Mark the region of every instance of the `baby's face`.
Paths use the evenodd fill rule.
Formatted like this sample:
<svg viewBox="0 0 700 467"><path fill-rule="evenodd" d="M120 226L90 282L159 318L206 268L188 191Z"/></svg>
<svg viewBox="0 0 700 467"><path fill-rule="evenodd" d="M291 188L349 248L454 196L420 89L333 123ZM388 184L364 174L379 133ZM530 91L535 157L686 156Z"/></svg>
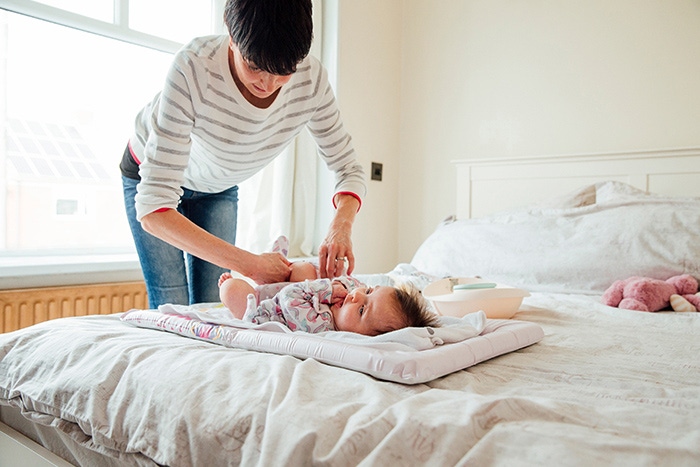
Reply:
<svg viewBox="0 0 700 467"><path fill-rule="evenodd" d="M338 307L332 307L333 317L336 330L354 332L366 335L373 336L401 328L405 326L399 311L394 289L386 286L356 288L346 296L342 304Z"/></svg>

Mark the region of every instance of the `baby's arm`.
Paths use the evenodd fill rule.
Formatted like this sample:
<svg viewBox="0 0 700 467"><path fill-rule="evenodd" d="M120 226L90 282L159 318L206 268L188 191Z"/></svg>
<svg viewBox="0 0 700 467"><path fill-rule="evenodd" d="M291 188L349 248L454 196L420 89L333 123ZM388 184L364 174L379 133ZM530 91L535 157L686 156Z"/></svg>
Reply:
<svg viewBox="0 0 700 467"><path fill-rule="evenodd" d="M283 288L278 295L279 302L281 306L288 305L294 306L305 302L310 302L315 298L318 303L331 303L333 292L333 288L330 279L316 279L318 280L300 282L296 283L291 283Z"/></svg>
<svg viewBox="0 0 700 467"><path fill-rule="evenodd" d="M321 304L331 305L333 290L330 279L320 279L318 280L289 284L278 295L278 301L287 318L288 322L293 321L296 325L296 329L290 326L293 330L300 330L310 332L319 332L333 329L332 324L332 317L330 311L321 309Z"/></svg>
<svg viewBox="0 0 700 467"><path fill-rule="evenodd" d="M340 276L332 280L339 281L345 286L348 291L351 291L359 287L365 287L366 285L361 282L357 279L351 276Z"/></svg>
<svg viewBox="0 0 700 467"><path fill-rule="evenodd" d="M341 281L333 280L332 283L332 291L331 304L335 304L344 300L348 294L349 291L347 286Z"/></svg>

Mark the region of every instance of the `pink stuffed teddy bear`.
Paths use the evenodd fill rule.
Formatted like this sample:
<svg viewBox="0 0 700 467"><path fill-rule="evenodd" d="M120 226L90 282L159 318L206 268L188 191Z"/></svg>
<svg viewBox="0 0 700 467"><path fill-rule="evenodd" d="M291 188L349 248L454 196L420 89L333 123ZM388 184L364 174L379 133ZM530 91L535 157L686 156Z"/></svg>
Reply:
<svg viewBox="0 0 700 467"><path fill-rule="evenodd" d="M610 306L633 310L652 312L670 308L676 311L700 311L700 293L698 293L698 281L692 276L685 274L672 277L665 281L643 277L633 277L623 280L616 281L603 293L603 303Z"/></svg>

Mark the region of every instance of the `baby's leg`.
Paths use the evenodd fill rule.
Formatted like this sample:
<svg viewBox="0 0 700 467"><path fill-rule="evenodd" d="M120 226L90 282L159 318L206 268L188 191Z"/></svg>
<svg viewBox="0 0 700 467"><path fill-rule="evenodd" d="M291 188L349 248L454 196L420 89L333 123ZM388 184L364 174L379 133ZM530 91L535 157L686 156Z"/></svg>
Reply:
<svg viewBox="0 0 700 467"><path fill-rule="evenodd" d="M242 319L245 313L247 304L247 295L255 292L254 288L245 280L233 278L229 275L225 277L227 273L224 273L219 280L219 294L222 302L233 314L237 319Z"/></svg>
<svg viewBox="0 0 700 467"><path fill-rule="evenodd" d="M292 282L302 282L306 280L314 280L318 278L318 273L315 265L312 263L304 261L300 261L292 263L291 267L291 271L289 281Z"/></svg>

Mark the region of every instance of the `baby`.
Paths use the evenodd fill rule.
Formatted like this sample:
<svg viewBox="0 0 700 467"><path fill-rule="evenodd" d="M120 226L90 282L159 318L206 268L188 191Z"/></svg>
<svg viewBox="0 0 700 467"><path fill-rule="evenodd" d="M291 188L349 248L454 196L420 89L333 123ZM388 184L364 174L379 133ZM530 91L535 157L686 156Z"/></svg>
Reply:
<svg viewBox="0 0 700 467"><path fill-rule="evenodd" d="M244 279L235 278L229 273L222 274L219 280L220 298L223 303L237 318L257 324L269 321L279 321L294 331L304 331L312 333L335 330L353 332L373 336L406 327L438 326L437 317L429 308L418 290L410 286L391 287L387 286L368 287L349 275L330 280L318 277L318 269L314 264L306 262L295 262L291 265L288 283L258 285L254 287ZM272 250L287 256L288 240L282 235L274 242Z"/></svg>
<svg viewBox="0 0 700 467"><path fill-rule="evenodd" d="M418 290L409 286L383 286L369 287L348 276L332 279L317 279L287 284L271 298L260 299L260 290L253 287L246 280L234 278L225 272L220 279L220 297L222 302L237 318L254 323L277 321L283 323L293 331L305 331L311 333L336 330L353 332L373 336L406 327L437 326L437 316L428 309L423 298Z"/></svg>
<svg viewBox="0 0 700 467"><path fill-rule="evenodd" d="M259 285L254 287L244 279L233 278L230 273L223 273L219 278L220 298L223 303L237 318L257 324L269 321L279 321L294 331L304 331L312 333L335 330L352 332L373 336L406 327L438 326L437 316L429 310L424 299L418 290L409 285L396 287L386 286L369 287L349 276L342 276L333 280L318 278L317 266L307 262L293 262L290 270L289 283ZM272 250L286 255L286 238L280 236Z"/></svg>

